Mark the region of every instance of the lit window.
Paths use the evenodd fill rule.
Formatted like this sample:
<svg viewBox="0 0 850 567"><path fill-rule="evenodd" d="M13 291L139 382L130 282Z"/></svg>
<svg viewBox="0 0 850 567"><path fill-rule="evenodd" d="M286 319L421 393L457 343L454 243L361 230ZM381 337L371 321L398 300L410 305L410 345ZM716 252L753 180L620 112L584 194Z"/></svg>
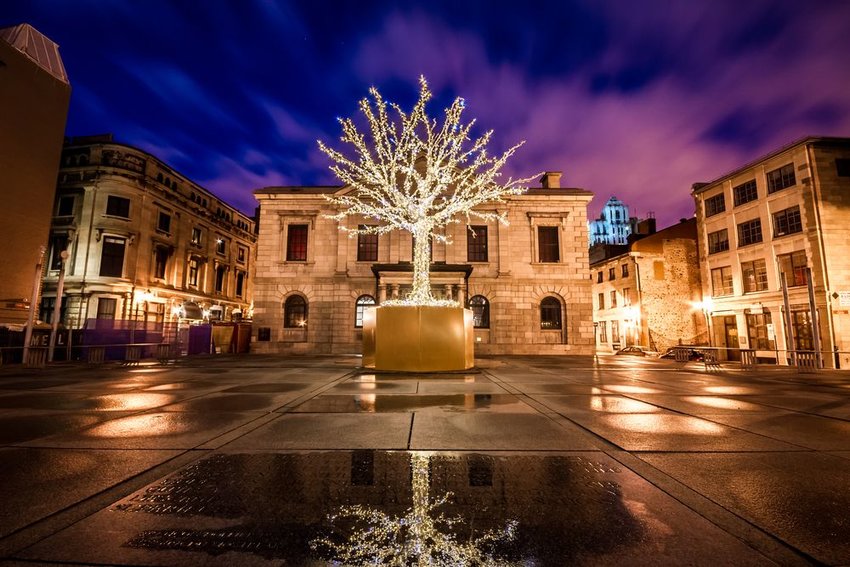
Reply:
<svg viewBox="0 0 850 567"><path fill-rule="evenodd" d="M284 306L284 328L300 328L305 326L307 321L307 302L301 295L293 295L286 299Z"/></svg>
<svg viewBox="0 0 850 567"><path fill-rule="evenodd" d="M766 263L764 259L760 259L749 262L745 262L741 263L743 286L744 293L768 290Z"/></svg>
<svg viewBox="0 0 850 567"><path fill-rule="evenodd" d="M363 295L358 297L355 304L355 328L363 328L363 318L366 307L375 305L376 303L375 298L369 295Z"/></svg>
<svg viewBox="0 0 850 567"><path fill-rule="evenodd" d="M475 328L490 328L489 315L489 302L484 296L476 295L469 300L469 306L473 314L473 322Z"/></svg>
<svg viewBox="0 0 850 567"><path fill-rule="evenodd" d="M546 297L540 305L541 329L547 330L562 329L561 305L559 300L553 297Z"/></svg>
<svg viewBox="0 0 850 567"><path fill-rule="evenodd" d="M804 251L798 251L788 254L778 255L777 260L779 267L780 274L784 274L787 287L794 287L807 285L807 278L806 274L807 262L807 258Z"/></svg>

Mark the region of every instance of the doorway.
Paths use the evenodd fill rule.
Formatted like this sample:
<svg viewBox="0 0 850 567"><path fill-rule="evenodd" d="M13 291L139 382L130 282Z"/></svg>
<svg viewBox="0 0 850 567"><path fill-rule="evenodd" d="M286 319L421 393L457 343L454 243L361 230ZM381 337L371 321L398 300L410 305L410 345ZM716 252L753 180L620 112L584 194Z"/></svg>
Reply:
<svg viewBox="0 0 850 567"><path fill-rule="evenodd" d="M727 349L726 353L728 361L740 361L740 354L737 323L735 315L723 316L724 339Z"/></svg>

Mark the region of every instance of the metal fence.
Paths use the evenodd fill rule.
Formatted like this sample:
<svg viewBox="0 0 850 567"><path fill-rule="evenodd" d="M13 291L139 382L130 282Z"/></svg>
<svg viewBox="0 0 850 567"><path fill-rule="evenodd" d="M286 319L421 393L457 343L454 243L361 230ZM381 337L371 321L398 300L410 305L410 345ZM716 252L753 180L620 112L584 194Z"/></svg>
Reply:
<svg viewBox="0 0 850 567"><path fill-rule="evenodd" d="M706 369L720 367L720 365L736 365L748 370L763 368L791 367L802 373L809 372L815 372L825 369L841 369L840 359L842 355L850 354L846 351L784 350L773 350L768 352L773 356L763 356L769 351L760 351L752 349L737 349L724 347L690 346L673 347L673 359L677 362L701 361Z"/></svg>

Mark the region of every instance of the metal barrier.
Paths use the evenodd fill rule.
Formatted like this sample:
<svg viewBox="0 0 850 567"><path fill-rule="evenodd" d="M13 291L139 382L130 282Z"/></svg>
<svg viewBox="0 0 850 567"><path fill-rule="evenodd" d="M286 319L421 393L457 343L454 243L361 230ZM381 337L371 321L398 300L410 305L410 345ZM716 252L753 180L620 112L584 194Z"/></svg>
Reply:
<svg viewBox="0 0 850 567"><path fill-rule="evenodd" d="M674 360L677 362L688 362L690 359L692 349L690 348L674 347Z"/></svg>
<svg viewBox="0 0 850 567"><path fill-rule="evenodd" d="M758 362L755 350L749 349L740 349L741 361L741 369L752 369L756 366Z"/></svg>

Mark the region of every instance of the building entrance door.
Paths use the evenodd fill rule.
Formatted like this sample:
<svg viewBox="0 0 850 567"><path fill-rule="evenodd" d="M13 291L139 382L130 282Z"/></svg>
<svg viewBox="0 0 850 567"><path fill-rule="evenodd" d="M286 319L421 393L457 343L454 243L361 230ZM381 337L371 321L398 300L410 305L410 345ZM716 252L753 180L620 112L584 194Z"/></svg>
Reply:
<svg viewBox="0 0 850 567"><path fill-rule="evenodd" d="M737 323L736 318L733 314L732 316L727 316L723 317L725 345L727 348L727 359L731 361L740 361L740 357Z"/></svg>

